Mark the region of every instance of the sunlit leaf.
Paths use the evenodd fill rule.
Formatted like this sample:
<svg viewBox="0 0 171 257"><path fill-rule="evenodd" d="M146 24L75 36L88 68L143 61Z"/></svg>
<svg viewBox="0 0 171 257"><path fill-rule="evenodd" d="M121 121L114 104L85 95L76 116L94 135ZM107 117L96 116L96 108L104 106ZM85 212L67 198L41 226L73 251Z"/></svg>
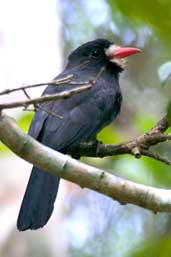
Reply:
<svg viewBox="0 0 171 257"><path fill-rule="evenodd" d="M157 239L158 240L154 240L152 239L147 241L135 248L134 253L130 253L132 254L127 256L136 257L158 257L170 257L171 255L171 237L167 236L167 238L165 235L165 237Z"/></svg>
<svg viewBox="0 0 171 257"><path fill-rule="evenodd" d="M5 154L9 152L9 150L4 144L0 142L0 154Z"/></svg>
<svg viewBox="0 0 171 257"><path fill-rule="evenodd" d="M170 127L171 125L171 101L170 101L167 107L167 120Z"/></svg>
<svg viewBox="0 0 171 257"><path fill-rule="evenodd" d="M21 128L23 130L26 132L27 132L31 121L33 116L33 113L29 112L28 113L24 113L17 121L18 124Z"/></svg>
<svg viewBox="0 0 171 257"><path fill-rule="evenodd" d="M134 122L134 126L136 126L136 129L141 133L145 132L152 128L156 122L157 121L156 117L153 116L155 115L147 115L147 113L139 112L137 116L135 117Z"/></svg>
<svg viewBox="0 0 171 257"><path fill-rule="evenodd" d="M27 132L32 118L33 117L33 113L29 113L31 112L28 113L24 113L17 121L18 124L24 132ZM0 142L0 154L5 154L9 152L9 150L5 145Z"/></svg>
<svg viewBox="0 0 171 257"><path fill-rule="evenodd" d="M121 133L114 128L115 127L111 125L106 127L98 134L98 139L104 143L109 144L113 143L117 143L121 140L123 140L123 135L121 135Z"/></svg>
<svg viewBox="0 0 171 257"><path fill-rule="evenodd" d="M171 61L167 62L160 66L158 70L159 77L162 84L163 86L169 78L170 77L171 79L171 62L169 62Z"/></svg>

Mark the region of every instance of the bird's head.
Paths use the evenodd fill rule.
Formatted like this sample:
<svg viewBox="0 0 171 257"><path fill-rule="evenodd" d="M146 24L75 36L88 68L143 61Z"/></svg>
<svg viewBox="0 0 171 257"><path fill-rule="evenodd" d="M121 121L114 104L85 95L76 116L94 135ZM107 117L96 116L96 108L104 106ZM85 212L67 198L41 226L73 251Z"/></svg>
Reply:
<svg viewBox="0 0 171 257"><path fill-rule="evenodd" d="M96 65L100 64L104 65L107 64L112 67L116 67L119 71L123 70L125 66L125 58L134 54L141 52L141 50L137 48L129 47L123 47L116 45L105 39L95 39L97 40L87 42L79 47L70 54L69 59L68 66L74 67L77 66L83 65L87 63L91 63L91 65Z"/></svg>

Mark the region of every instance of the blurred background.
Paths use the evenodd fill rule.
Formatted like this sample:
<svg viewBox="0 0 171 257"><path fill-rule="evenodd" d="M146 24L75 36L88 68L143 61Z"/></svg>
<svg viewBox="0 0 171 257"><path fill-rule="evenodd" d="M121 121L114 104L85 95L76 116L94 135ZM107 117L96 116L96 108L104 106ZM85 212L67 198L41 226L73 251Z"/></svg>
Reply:
<svg viewBox="0 0 171 257"><path fill-rule="evenodd" d="M67 0L19 0L11 1L0 1L0 86L1 90L27 84L49 81L59 73L66 62L68 54L79 45L87 41L99 38L105 38L115 42L116 44L136 46L144 51L140 54L129 58L127 68L121 75L120 83L123 94L123 106L119 117L99 134L99 139L106 143L116 143L130 139L147 131L165 114L170 99L171 47L171 23L170 0L161 1L157 0L131 2L127 0L91 0L77 0L73 1ZM95 192L85 189L81 189L76 185L65 181L61 182L58 196L55 206L55 210L49 222L44 228L37 231L18 232L16 228L17 215L28 179L31 166L13 154L4 146L0 143L0 257L7 257L39 257L136 257L141 256L158 257L171 257L171 215L166 213L156 214L133 205L123 205ZM126 155L100 159L94 158L81 158L84 162L103 168L116 175L144 184L164 188L171 188L171 167L148 158L137 160L131 156ZM28 129L33 113L17 109L7 112L17 119L18 123L24 131ZM153 149L171 160L171 145L169 142L155 147ZM1 102L24 98L23 94L16 93L1 98ZM32 96L40 95L44 88L39 88L28 92Z"/></svg>

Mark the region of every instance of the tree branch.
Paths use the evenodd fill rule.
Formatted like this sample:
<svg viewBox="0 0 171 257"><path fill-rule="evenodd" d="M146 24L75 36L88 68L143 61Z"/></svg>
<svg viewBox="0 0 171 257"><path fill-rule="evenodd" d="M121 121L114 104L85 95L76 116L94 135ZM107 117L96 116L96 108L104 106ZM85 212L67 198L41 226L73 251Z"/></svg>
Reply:
<svg viewBox="0 0 171 257"><path fill-rule="evenodd" d="M45 170L53 175L57 175L67 180L74 182L82 187L86 187L94 190L110 197L115 200L117 200L122 203L131 203L153 211L154 212L171 212L171 190L161 189L143 185L126 180L120 178L110 174L105 171L82 163L47 147L41 144L34 139L27 135L19 128L14 120L3 114L0 117L0 140L19 156L41 169Z"/></svg>
<svg viewBox="0 0 171 257"><path fill-rule="evenodd" d="M105 69L105 67L102 67L95 76L94 78L87 81L72 81L73 76L72 74L65 77L59 79L53 80L51 82L35 84L33 85L22 86L18 88L12 89L8 89L1 92L0 91L0 96L6 94L17 91L23 91L26 96L29 99L25 100L7 103L4 103L0 104L0 112L4 109L8 109L25 106L23 107L27 108L29 105L33 104L35 105L41 103L49 101L63 99L71 97L73 95L81 92L91 88L97 81L98 80ZM65 90L61 92L55 94L47 95L42 95L41 97L33 98L35 99L30 99L29 95L27 94L26 89L46 85L55 85L53 86L65 84L67 83L67 85L76 85L77 87L69 90Z"/></svg>
<svg viewBox="0 0 171 257"><path fill-rule="evenodd" d="M26 108L31 104L39 108L44 108L39 104L48 101L57 100L63 98L67 98L75 94L91 88L96 82L105 68L102 68L98 73L93 80L82 82L76 81L72 81L72 75L66 77L61 79L46 83L23 86L19 88L10 90L2 91L0 95L10 93L15 91L22 90L28 99L22 101L0 104L0 140L19 156L24 159L33 164L39 168L73 182L83 187L89 188L109 196L114 199L119 201L122 203L132 203L151 210L155 212L162 211L171 212L171 191L145 186L122 179L110 174L103 170L86 165L69 157L44 146L32 138L21 131L13 119L1 113L3 109L12 108L23 106ZM171 134L164 134L168 127L167 117L163 117L155 126L146 133L126 142L115 145L110 144L106 145L98 141L85 143L73 147L67 150L73 156L84 156L99 157L110 156L118 154L131 154L138 158L144 155L170 165L171 162L164 157L150 150L151 146L171 139ZM44 95L38 98L30 99L29 95L27 94L26 89L48 84L56 86L57 85L65 84L74 85L78 87L52 95ZM44 109L44 110L58 118L63 118L56 114Z"/></svg>
<svg viewBox="0 0 171 257"><path fill-rule="evenodd" d="M72 73L71 75L69 75L60 79L53 80L49 82L45 82L36 84L28 85L24 85L16 88L10 89L6 89L0 92L0 96L2 95L9 94L14 92L28 89L41 86L54 85L54 86L59 85L65 84L70 82L73 77Z"/></svg>
<svg viewBox="0 0 171 257"><path fill-rule="evenodd" d="M70 147L68 150L69 153L74 156L79 152L80 156L99 157L111 156L115 155L124 154L129 154L133 155L137 158L140 158L142 155L147 156L162 162L170 166L171 162L157 153L151 152L150 147L159 143L164 142L168 140L171 140L171 134L164 134L164 133L168 127L168 123L165 115L160 121L158 121L156 125L146 133L143 134L138 137L123 143L117 144L103 144L100 142L96 142L82 143L73 147Z"/></svg>
<svg viewBox="0 0 171 257"><path fill-rule="evenodd" d="M103 145L105 144L94 142L96 143L80 144L79 146L75 146L68 150L73 156L79 155L77 153L79 152L81 157L82 156L101 157L114 155L119 154L131 154L138 158L139 158L143 155L157 160L169 165L171 164L171 162L164 157L159 155L158 153L155 153L150 150L151 146L171 139L171 134L166 135L164 133L168 127L167 117L163 117L150 131L132 140L115 145ZM0 104L0 112L4 109L19 107L23 106L27 111L29 105L33 104L35 109L39 108L59 119L64 118L56 112L55 113L43 107L43 106L39 104L48 101L57 100L70 97L74 94L90 89L96 82L99 78L104 70L104 67L102 67L93 79L88 81L72 81L73 76L72 74L68 76L47 83L52 85L60 85L68 83L70 85L75 85L78 87L55 94L49 95L44 95L40 97L31 99L25 90L29 88L47 84L45 83L41 83L33 85L29 85L9 90L9 89L1 92L0 95L10 93L15 91L22 90L28 99L20 101Z"/></svg>
<svg viewBox="0 0 171 257"><path fill-rule="evenodd" d="M48 101L57 100L66 98L70 97L74 94L79 93L86 90L91 88L92 84L90 80L89 84L83 85L79 87L78 87L65 91L55 94L48 95L44 95L40 97L19 101L8 103L6 103L0 104L0 110L7 109L9 109L23 106L26 107L29 105L33 104L42 103Z"/></svg>

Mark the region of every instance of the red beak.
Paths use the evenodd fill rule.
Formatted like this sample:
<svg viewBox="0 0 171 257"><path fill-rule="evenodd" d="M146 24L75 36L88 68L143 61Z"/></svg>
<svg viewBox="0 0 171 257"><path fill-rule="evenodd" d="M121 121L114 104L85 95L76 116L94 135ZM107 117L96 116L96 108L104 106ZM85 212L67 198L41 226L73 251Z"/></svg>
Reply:
<svg viewBox="0 0 171 257"><path fill-rule="evenodd" d="M118 59L121 59L140 52L142 51L138 48L127 47L123 47L117 46L113 44L114 45L109 46L108 50L107 48L106 50L106 54L109 60L116 59L114 58Z"/></svg>
<svg viewBox="0 0 171 257"><path fill-rule="evenodd" d="M111 55L110 57L113 58L124 58L137 53L141 52L142 51L138 48L126 47L118 47Z"/></svg>

